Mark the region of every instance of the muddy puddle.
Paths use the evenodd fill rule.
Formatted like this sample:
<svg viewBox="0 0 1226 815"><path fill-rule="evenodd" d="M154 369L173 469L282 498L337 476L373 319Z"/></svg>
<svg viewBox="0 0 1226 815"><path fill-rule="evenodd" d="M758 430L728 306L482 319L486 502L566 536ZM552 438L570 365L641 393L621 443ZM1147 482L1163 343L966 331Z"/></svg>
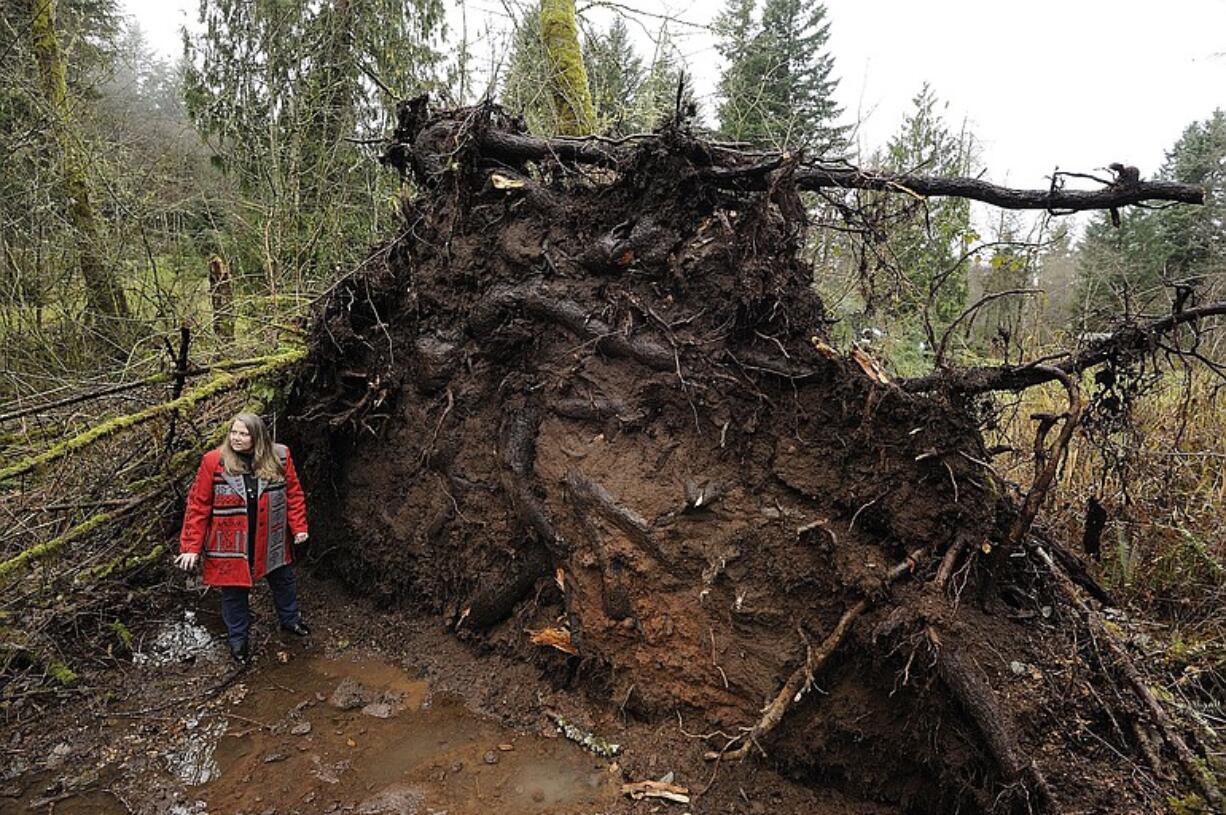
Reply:
<svg viewBox="0 0 1226 815"><path fill-rule="evenodd" d="M468 711L460 698L432 693L427 683L384 661L347 655L332 657L273 645L250 673L241 675L210 703L170 716L150 716L144 732L157 728L162 735L144 740L145 771L153 771L133 788L122 777L135 768L108 764L86 770L84 778L68 779L83 770L75 753L53 772L37 774L16 800L0 795L0 812L52 812L62 815L133 812L184 815L279 815L352 812L361 815L454 815L502 813L594 813L607 810L618 797L620 777L605 760L560 737L518 733ZM135 719L126 719L110 732L112 742L131 741Z"/></svg>
<svg viewBox="0 0 1226 815"><path fill-rule="evenodd" d="M194 766L179 765L189 796L203 801L209 813L351 812L374 815L565 812L597 811L617 796L617 784L607 762L562 739L515 733L468 712L459 699L431 693L428 686L393 666L370 659L336 659L274 651L272 662L230 690L223 711L224 733L213 740L206 724L195 726L201 743L214 743L213 750L196 750ZM192 773L204 783L190 784Z"/></svg>

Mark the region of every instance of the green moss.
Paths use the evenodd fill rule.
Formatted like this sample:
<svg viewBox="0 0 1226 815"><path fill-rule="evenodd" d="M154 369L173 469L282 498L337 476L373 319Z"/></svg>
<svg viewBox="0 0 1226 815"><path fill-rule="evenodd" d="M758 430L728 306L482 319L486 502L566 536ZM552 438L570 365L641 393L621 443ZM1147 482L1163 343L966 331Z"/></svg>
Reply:
<svg viewBox="0 0 1226 815"><path fill-rule="evenodd" d="M46 669L49 676L63 686L69 687L75 684L78 680L78 675L73 671L63 662L59 660L51 660L46 663Z"/></svg>
<svg viewBox="0 0 1226 815"><path fill-rule="evenodd" d="M130 651L134 641L134 637L129 629L121 622L117 620L111 623L110 627L126 650Z"/></svg>
<svg viewBox="0 0 1226 815"><path fill-rule="evenodd" d="M1170 812L1174 815L1206 815L1211 811L1202 797L1194 793L1180 798L1168 797L1167 802Z"/></svg>
<svg viewBox="0 0 1226 815"><path fill-rule="evenodd" d="M0 482L29 472L40 466L60 458L73 451L87 446L120 430L134 426L166 413L191 407L203 400L235 387L247 380L267 374L300 360L305 354L305 349L295 348L269 357L263 364L232 374L224 373L178 398L132 414L116 417L100 424L37 455L28 457L0 470Z"/></svg>
<svg viewBox="0 0 1226 815"><path fill-rule="evenodd" d="M563 135L580 136L592 134L594 128L595 113L585 66L579 42L575 5L574 0L542 0L540 16L541 36L550 71L551 94L559 126L559 133Z"/></svg>

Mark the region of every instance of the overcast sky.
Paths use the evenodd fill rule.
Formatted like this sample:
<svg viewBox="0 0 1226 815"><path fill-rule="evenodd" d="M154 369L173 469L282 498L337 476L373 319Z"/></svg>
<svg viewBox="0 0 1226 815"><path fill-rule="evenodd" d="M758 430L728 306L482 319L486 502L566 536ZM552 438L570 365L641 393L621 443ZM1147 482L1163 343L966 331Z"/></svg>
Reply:
<svg viewBox="0 0 1226 815"><path fill-rule="evenodd" d="M839 96L847 121L861 120L860 140L867 153L888 139L924 80L949 104L947 115L955 125L966 119L982 145L988 179L1017 186L1045 187L1052 168L1088 172L1117 160L1137 165L1145 176L1154 172L1184 127L1226 105L1226 0L1167 0L1161 3L1112 0L1029 0L1009 3L958 0L826 0ZM724 4L707 0L618 0L618 7L664 11L684 22L670 25L678 46L692 67L699 97L712 112L719 61L706 26ZM197 0L122 0L155 49L172 58L182 50L177 27L195 20ZM470 39L508 24L501 0L470 0L467 5ZM645 33L659 28L659 18L639 15L631 24L645 53L652 46ZM505 48L505 39L474 44L477 57ZM459 36L459 0L444 0L451 8L452 38ZM605 9L592 13L597 24L607 24L611 13Z"/></svg>

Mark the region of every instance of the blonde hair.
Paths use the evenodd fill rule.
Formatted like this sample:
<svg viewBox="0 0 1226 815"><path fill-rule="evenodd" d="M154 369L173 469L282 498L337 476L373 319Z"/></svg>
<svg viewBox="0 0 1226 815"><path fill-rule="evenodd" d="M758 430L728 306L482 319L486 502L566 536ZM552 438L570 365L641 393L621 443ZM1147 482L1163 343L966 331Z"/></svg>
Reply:
<svg viewBox="0 0 1226 815"><path fill-rule="evenodd" d="M252 439L253 469L255 475L264 480L275 483L284 480L284 467L275 453L271 435L266 425L258 415L244 412L235 415L227 427L226 435L219 449L225 470L232 475L246 473L247 469L239 454L231 447L229 439L229 429L233 427L234 422L241 422L247 429Z"/></svg>

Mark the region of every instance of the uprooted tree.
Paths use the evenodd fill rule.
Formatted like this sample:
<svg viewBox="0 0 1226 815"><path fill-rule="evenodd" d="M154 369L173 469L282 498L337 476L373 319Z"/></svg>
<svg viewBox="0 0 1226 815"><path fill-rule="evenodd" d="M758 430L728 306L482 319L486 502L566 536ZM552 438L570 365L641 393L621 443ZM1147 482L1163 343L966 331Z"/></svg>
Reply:
<svg viewBox="0 0 1226 815"><path fill-rule="evenodd" d="M1093 191L1004 189L976 180L878 174L704 142L676 123L632 139L535 139L493 104L436 114L420 99L404 104L386 160L415 182L418 194L404 204L404 228L374 262L337 284L317 313L293 431L311 460L316 536L328 541L330 566L356 586L442 613L457 632L536 661L641 717L698 716L709 723L704 749L714 762L761 757L846 792L923 811L1141 809L1159 795L1149 776L1183 778L1166 786L1220 808L1221 797L1199 742L1157 700L1100 608L1108 598L1074 556L1034 524L1084 404L1076 376L1087 367L1170 348L1226 311L1226 304L1203 306L1126 328L1078 354L1031 364L972 370L944 369L921 379L893 383L859 351L845 356L828 344L828 318L799 253L806 232L802 190L852 188L967 197L1004 207L1075 211L1159 200L1198 203L1198 188L1129 179ZM1069 395L1066 413L1036 417L1034 481L1017 490L996 475L970 405L974 394L1058 381Z"/></svg>

